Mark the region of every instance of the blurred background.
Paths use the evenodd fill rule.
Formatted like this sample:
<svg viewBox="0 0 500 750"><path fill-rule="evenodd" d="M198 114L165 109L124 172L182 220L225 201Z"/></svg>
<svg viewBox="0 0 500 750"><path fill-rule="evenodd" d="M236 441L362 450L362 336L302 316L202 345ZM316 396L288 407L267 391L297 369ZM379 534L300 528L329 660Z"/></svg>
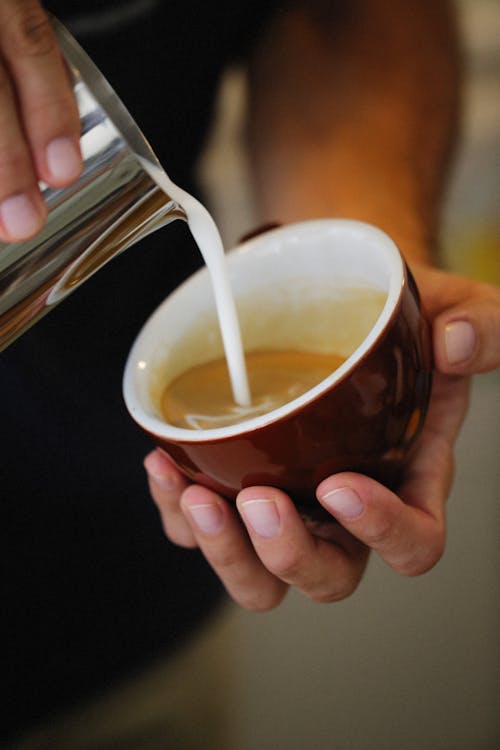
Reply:
<svg viewBox="0 0 500 750"><path fill-rule="evenodd" d="M374 556L359 590L348 600L331 606L315 605L293 591L278 610L264 615L244 612L228 604L203 633L171 662L157 667L134 682L21 741L15 750L46 748L66 750L158 750L164 748L219 750L393 750L422 750L496 750L500 745L500 372L475 378L470 412L458 444L456 477L449 506L449 537L445 556L433 571L417 579L401 579ZM463 0L458 3L466 46L465 124L448 200L443 240L445 261L451 268L479 279L500 283L500 0ZM244 73L240 70L230 70L221 87L218 118L199 169L212 197L212 208L228 247L254 224L244 158L240 146L240 130L245 102Z"/></svg>

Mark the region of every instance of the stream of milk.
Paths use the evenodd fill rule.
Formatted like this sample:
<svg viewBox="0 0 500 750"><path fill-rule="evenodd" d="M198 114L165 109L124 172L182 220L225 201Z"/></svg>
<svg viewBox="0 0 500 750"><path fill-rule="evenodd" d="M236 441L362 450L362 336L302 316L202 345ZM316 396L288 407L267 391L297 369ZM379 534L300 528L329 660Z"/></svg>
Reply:
<svg viewBox="0 0 500 750"><path fill-rule="evenodd" d="M140 158L145 170L149 173L164 192L180 205L186 214L189 228L198 246L209 272L214 292L217 314L229 373L233 396L236 403L242 406L250 406L251 399L240 329L234 299L230 285L223 245L217 226L207 209L195 198L172 182L163 169Z"/></svg>

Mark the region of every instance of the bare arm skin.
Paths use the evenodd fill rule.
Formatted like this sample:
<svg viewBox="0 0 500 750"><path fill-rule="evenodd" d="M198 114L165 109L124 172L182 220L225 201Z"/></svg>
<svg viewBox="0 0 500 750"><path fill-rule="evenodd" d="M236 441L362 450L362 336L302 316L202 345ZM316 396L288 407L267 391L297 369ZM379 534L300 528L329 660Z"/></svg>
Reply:
<svg viewBox="0 0 500 750"><path fill-rule="evenodd" d="M460 61L452 11L448 2L432 0L355 0L346 4L346 11L335 11L335 2L313 2L298 3L296 9L278 18L263 41L251 67L249 141L255 173L256 196L264 218L284 221L333 215L351 217L374 223L389 233L412 259L427 260L435 245L446 170L455 139L459 99Z"/></svg>

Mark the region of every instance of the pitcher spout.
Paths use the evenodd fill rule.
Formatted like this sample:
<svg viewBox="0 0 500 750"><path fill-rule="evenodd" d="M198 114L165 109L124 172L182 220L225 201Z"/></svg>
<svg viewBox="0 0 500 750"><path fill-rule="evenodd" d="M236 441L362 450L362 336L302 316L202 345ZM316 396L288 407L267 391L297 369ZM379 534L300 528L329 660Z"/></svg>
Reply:
<svg viewBox="0 0 500 750"><path fill-rule="evenodd" d="M186 220L186 214L183 208L172 198L160 189L158 185L151 180L145 172L139 172L133 179L129 179L125 190L116 196L106 211L101 208L99 220L101 225L95 238L87 236L87 247L69 266L56 282L46 298L46 304L50 306L56 304L111 260L151 233L177 219ZM107 216L115 217L111 224L106 221Z"/></svg>

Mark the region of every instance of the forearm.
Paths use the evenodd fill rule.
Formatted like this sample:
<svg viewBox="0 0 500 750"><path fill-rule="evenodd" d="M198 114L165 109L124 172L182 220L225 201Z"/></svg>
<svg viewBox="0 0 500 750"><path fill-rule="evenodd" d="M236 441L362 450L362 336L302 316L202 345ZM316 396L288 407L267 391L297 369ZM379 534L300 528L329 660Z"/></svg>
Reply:
<svg viewBox="0 0 500 750"><path fill-rule="evenodd" d="M305 2L277 20L260 47L250 71L249 142L255 173L256 197L264 220L288 221L330 215L343 216L372 222L391 234L410 259L427 260L435 245L445 177L457 122L459 65L452 13L447 3L436 0L351 0L339 19L331 10L332 2Z"/></svg>

